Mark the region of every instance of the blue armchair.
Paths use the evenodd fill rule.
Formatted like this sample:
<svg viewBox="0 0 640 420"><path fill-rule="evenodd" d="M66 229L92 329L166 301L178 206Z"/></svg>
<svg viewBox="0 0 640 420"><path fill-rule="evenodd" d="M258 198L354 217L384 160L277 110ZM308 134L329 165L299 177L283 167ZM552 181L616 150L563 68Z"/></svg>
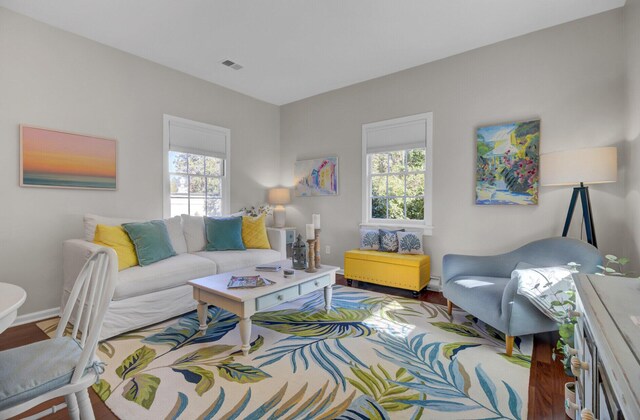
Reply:
<svg viewBox="0 0 640 420"><path fill-rule="evenodd" d="M602 257L598 250L590 244L578 240L561 237L535 241L508 253L492 256L445 255L443 259L443 295L448 299L448 311L451 316L453 303L505 334L507 355L511 355L515 336L557 330L557 324L538 310L527 298L516 293L518 288L517 279L511 279L511 273L518 263L526 263L532 266L541 267L564 265L572 261L580 264L580 272L593 273L598 270L596 266L602 263Z"/></svg>

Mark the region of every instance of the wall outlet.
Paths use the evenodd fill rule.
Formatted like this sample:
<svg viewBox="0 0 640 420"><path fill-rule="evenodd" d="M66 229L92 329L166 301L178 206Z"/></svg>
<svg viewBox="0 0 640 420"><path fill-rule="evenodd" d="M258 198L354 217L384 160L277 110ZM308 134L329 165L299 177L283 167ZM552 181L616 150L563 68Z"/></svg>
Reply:
<svg viewBox="0 0 640 420"><path fill-rule="evenodd" d="M331 253L331 249L329 245L326 245L325 248L325 252L326 254L330 254Z"/></svg>

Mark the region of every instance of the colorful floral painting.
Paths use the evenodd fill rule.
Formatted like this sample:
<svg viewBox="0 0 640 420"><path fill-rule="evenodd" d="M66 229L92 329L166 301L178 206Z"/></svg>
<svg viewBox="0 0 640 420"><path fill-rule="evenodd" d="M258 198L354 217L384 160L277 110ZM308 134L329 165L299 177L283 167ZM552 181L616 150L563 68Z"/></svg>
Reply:
<svg viewBox="0 0 640 420"><path fill-rule="evenodd" d="M476 204L483 205L534 205L538 203L540 120L534 120L477 128Z"/></svg>
<svg viewBox="0 0 640 420"><path fill-rule="evenodd" d="M102 189L111 190L116 189L116 170L117 144L115 140L26 126L20 126L21 136L20 186L26 186L64 188Z"/></svg>
<svg viewBox="0 0 640 420"><path fill-rule="evenodd" d="M412 419L426 418L449 419L526 419L531 348L531 340L516 338L513 356L506 356L504 334L457 308L451 317L443 306L411 299L395 297L351 288L335 286L331 312L324 311L324 293L318 292L253 315L250 354L245 357L240 350L238 316L215 307L209 307L208 328L201 332L196 312L163 323L121 335L99 343L98 355L107 367L94 389L118 418L129 419ZM50 335L55 331L55 320L37 324Z"/></svg>
<svg viewBox="0 0 640 420"><path fill-rule="evenodd" d="M327 158L297 161L294 168L295 186L294 191L296 196L318 196L337 195L338 191L338 164L337 157L327 157Z"/></svg>

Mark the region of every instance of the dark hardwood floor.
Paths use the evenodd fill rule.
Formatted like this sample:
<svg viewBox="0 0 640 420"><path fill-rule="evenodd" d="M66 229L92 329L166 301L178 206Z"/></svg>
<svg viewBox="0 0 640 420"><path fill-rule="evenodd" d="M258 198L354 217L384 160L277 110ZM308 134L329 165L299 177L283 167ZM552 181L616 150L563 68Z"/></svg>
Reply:
<svg viewBox="0 0 640 420"><path fill-rule="evenodd" d="M570 380L564 373L561 363L552 359L552 349L557 339L557 333L544 333L535 335L530 376L528 412L528 418L537 420L566 419L564 411L564 383ZM0 335L0 351L42 340L48 338L35 324L33 323L8 329ZM90 389L90 395L96 419L113 419L117 418L99 398L94 391ZM354 281L353 286L368 290L411 298L411 292L393 288L362 283ZM419 296L419 300L441 304L447 304L441 293L426 291ZM64 402L63 397L45 403L16 418L22 418L36 413L48 407ZM44 418L49 419L68 419L67 410L65 409ZM342 276L338 276L337 283L346 286L346 281Z"/></svg>

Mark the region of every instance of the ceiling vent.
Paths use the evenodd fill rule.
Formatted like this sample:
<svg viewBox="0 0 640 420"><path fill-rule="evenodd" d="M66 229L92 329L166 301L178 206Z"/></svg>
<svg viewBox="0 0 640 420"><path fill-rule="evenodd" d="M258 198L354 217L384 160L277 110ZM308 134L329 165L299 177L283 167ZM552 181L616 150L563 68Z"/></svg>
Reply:
<svg viewBox="0 0 640 420"><path fill-rule="evenodd" d="M239 70L243 68L243 66L231 60L227 59L223 61L220 63L235 70Z"/></svg>

